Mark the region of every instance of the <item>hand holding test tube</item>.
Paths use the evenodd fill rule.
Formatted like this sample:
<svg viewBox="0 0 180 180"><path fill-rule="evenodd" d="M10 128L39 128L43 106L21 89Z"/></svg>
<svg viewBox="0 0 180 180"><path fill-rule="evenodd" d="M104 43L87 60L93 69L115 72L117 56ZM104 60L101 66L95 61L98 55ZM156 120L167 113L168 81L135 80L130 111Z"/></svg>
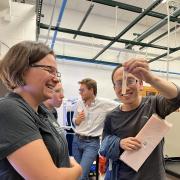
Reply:
<svg viewBox="0 0 180 180"><path fill-rule="evenodd" d="M124 66L123 68L123 73L122 86L122 95L125 95L126 94L127 84L127 79L128 73L125 69L124 71Z"/></svg>

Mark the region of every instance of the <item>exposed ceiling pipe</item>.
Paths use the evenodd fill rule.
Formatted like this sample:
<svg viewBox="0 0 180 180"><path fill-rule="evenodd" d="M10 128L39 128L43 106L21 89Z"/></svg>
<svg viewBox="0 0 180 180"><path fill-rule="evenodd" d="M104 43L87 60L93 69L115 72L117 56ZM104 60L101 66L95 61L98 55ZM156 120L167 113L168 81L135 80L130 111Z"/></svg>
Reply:
<svg viewBox="0 0 180 180"><path fill-rule="evenodd" d="M158 5L162 0L157 0L154 2L146 9L138 16L121 32L115 37L113 41L112 41L104 48L92 59L94 60L96 59L105 51L120 38L130 29L138 22L150 11Z"/></svg>
<svg viewBox="0 0 180 180"><path fill-rule="evenodd" d="M133 12L137 13L141 13L146 9L144 9L140 7L135 6L123 3L111 0L112 1L108 0L110 1L106 0L86 0L89 1L94 2L108 6L114 7L118 7L118 8ZM150 11L146 14L149 16L155 17L157 18L164 19L166 16L166 14L163 14L158 12L152 11ZM180 18L178 18L171 16L170 19L170 21L175 22L176 22L180 23Z"/></svg>
<svg viewBox="0 0 180 180"><path fill-rule="evenodd" d="M78 57L74 57L61 55L56 55L57 59L62 59L60 60L65 59L66 61L70 60L68 61L84 62L85 63L98 64L112 66L117 66L122 63L117 63L104 61L100 60L102 61L96 60L92 61L92 59L87 59ZM151 71L157 72L160 73L168 73L165 71L163 71L151 69ZM176 72L169 72L169 74L176 75L180 75L180 73Z"/></svg>
<svg viewBox="0 0 180 180"><path fill-rule="evenodd" d="M111 41L115 38L111 37L105 36L97 34L96 34L80 31L73 30L71 29L61 28L59 27L57 28L53 26L52 25L51 30L55 30L55 29L61 32L73 34L77 33L79 35L87 37L94 37L94 38L106 40ZM157 45L147 44L146 43L130 41L130 40L121 39L116 42L126 43L130 43L128 44L132 43L132 44L144 46L149 47L157 48L167 50L167 47L162 47ZM157 57L150 60L150 62L152 62L161 58L167 55L167 53L165 53ZM48 29L49 26L41 23L40 26L40 27L44 29ZM177 48L170 48L170 54L174 52L180 50Z"/></svg>
<svg viewBox="0 0 180 180"><path fill-rule="evenodd" d="M159 59L168 55L167 51L166 53L163 54L150 60L149 59L149 63L150 63L157 60L158 59ZM180 47L177 47L169 50L169 54L171 54L175 52L180 50Z"/></svg>
<svg viewBox="0 0 180 180"><path fill-rule="evenodd" d="M92 10L94 6L94 4L91 4L86 13L78 28L77 30L79 31L79 29L80 31L87 18ZM74 40L76 38L77 34L75 34L73 38Z"/></svg>
<svg viewBox="0 0 180 180"><path fill-rule="evenodd" d="M90 43L82 41L77 40L75 41L71 39L63 38L56 38L56 41L58 41L62 43L65 43L78 45L92 47L92 43ZM141 55L145 55L143 56L147 55L147 53L142 51L138 51L127 49L122 48L118 47L110 47L109 50L120 52L125 52L127 53ZM99 44L94 44L93 47L96 48L103 49L101 48L105 47L105 45ZM156 57L160 54L150 53L148 51L148 56L155 57ZM39 37L39 39L40 37L43 42L45 38L46 40L46 36L44 35L40 35ZM164 61L167 59L160 59L162 60L158 60L160 61ZM171 58L172 61L172 59L175 60L173 57L169 57ZM180 59L179 57L178 59Z"/></svg>
<svg viewBox="0 0 180 180"><path fill-rule="evenodd" d="M120 63L111 62L105 61L101 61L103 60L99 61L99 60L92 61L92 59L83 58L79 57L66 56L62 55L56 55L56 58L59 59L74 60L72 61L84 62L94 64L100 64L105 65L116 66L120 64Z"/></svg>
<svg viewBox="0 0 180 180"><path fill-rule="evenodd" d="M138 38L133 39L134 41L138 41L138 42L143 40L150 35L154 33L154 32L162 27L167 23L168 18L167 16L162 20L160 20L160 21L156 23L152 26L137 37ZM172 14L172 16L177 17L180 15L180 8L178 9L176 9ZM128 44L125 48L130 49L132 49L133 45Z"/></svg>
<svg viewBox="0 0 180 180"><path fill-rule="evenodd" d="M155 42L168 34L168 31L165 32L155 38L148 43L151 44ZM176 26L170 29L170 32L172 32L178 29L179 27L180 29L180 25L176 25ZM139 48L140 50L144 48L145 47L141 47Z"/></svg>
<svg viewBox="0 0 180 180"><path fill-rule="evenodd" d="M67 1L68 0L63 0L62 3L59 13L58 20L57 21L56 28L60 27L59 26L64 12ZM57 32L59 31L55 30L54 33L54 35L52 39L51 48L52 50L54 47L55 41L57 36Z"/></svg>
<svg viewBox="0 0 180 180"><path fill-rule="evenodd" d="M112 41L116 38L114 37L106 36L98 34L92 33L81 31L80 31L64 28L52 26L51 29L52 30L56 30L62 32L71 34L75 34L87 37L91 37L95 38L109 41ZM133 41L124 39L119 39L115 41L117 42L127 44L139 45L142 46L155 48L165 50L167 50L167 47L163 46L150 44L146 43ZM41 22L40 27L43 29L48 29L49 27L50 26L42 23Z"/></svg>

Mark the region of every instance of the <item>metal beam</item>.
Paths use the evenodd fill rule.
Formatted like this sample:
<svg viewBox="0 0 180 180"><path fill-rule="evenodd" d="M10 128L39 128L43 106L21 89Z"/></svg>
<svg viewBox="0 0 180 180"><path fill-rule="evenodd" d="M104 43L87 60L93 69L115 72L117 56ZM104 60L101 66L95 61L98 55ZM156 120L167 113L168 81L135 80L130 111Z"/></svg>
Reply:
<svg viewBox="0 0 180 180"><path fill-rule="evenodd" d="M148 61L150 63L159 59L163 57L167 56L168 53L167 52L163 54L152 59ZM169 50L169 54L171 54L175 52L180 50L180 47L175 47L177 48L172 48L174 49Z"/></svg>
<svg viewBox="0 0 180 180"><path fill-rule="evenodd" d="M148 43L151 44L155 42L163 37L168 34L168 31L165 32L155 38ZM170 29L170 32L172 32L178 29L179 27L180 29L180 25L178 25ZM144 48L145 47L141 47L140 50Z"/></svg>
<svg viewBox="0 0 180 180"><path fill-rule="evenodd" d="M84 62L85 63L98 64L112 66L117 66L122 63L117 63L104 61L96 60L92 61L92 59L89 59L77 57L68 56L60 55L56 55L56 58L59 59L65 59L66 61L70 60L68 61ZM167 73L166 71L154 70L153 68L151 71L157 72L160 73ZM176 72L167 72L170 74L176 75L180 75L180 73Z"/></svg>
<svg viewBox="0 0 180 180"><path fill-rule="evenodd" d="M63 28L52 26L51 25L51 30L56 30L62 32L71 34L75 34L86 37L93 37L93 38L105 40L110 41L114 41L115 37L106 36L98 34L91 33L87 32L80 31L69 29ZM140 46L150 47L158 49L167 50L167 47L163 46L150 44L146 43L139 42L123 39L119 39L115 41L117 42L127 44L139 45ZM44 29L48 29L49 27L50 26L42 23L40 24L40 28Z"/></svg>
<svg viewBox="0 0 180 180"><path fill-rule="evenodd" d="M121 32L117 35L113 41L112 41L104 48L93 58L93 60L97 59L103 52L107 50L110 46L116 42L117 42L117 40L121 37L130 29L138 22L150 11L158 5L162 0L157 0L154 2L146 9L138 16Z"/></svg>
<svg viewBox="0 0 180 180"><path fill-rule="evenodd" d="M82 62L90 63L94 64L94 63L98 64L107 65L116 66L120 64L121 63L117 63L105 61L100 61L98 60L92 61L92 59L82 58L78 57L74 57L61 55L56 55L56 58L62 59L71 60L79 62L79 61Z"/></svg>
<svg viewBox="0 0 180 180"><path fill-rule="evenodd" d="M118 47L110 47L109 50L114 51L120 52L124 52L137 55L142 55L146 56L147 55L153 57L155 57L159 55L159 54L152 53L148 52L147 54L147 52L139 51L131 50ZM56 41L57 41L61 43L70 44L72 44L82 46L88 47L92 48L92 43L88 42L86 42L78 40L74 41L73 39L62 38L58 38L57 36ZM93 48L102 49L102 48L106 46L105 45L99 44L93 44ZM43 40L47 38L46 37L45 35L41 35L40 34L39 39L41 39L41 41L45 41ZM170 56L171 60L175 58L171 57ZM180 60L180 57L178 57L176 58ZM167 59L162 59L160 61L162 60L163 61Z"/></svg>
<svg viewBox="0 0 180 180"><path fill-rule="evenodd" d="M168 16L167 15L164 19L159 21L152 26L137 37L138 38L133 39L134 41L138 41L138 42L143 40L147 37L152 34L157 30L164 26L166 24L168 20ZM180 8L178 9L176 9L173 13L172 15L175 17L178 17L180 14ZM132 49L133 45L128 45L124 48L131 49Z"/></svg>
<svg viewBox="0 0 180 180"><path fill-rule="evenodd" d="M77 30L79 31L79 29L80 31L87 18L92 10L94 6L94 4L91 4L86 13L78 28ZM76 38L77 34L75 34L73 38L74 40Z"/></svg>
<svg viewBox="0 0 180 180"><path fill-rule="evenodd" d="M37 0L36 3L36 39L37 41L40 33L40 26L41 16L42 6L43 0Z"/></svg>
<svg viewBox="0 0 180 180"><path fill-rule="evenodd" d="M140 7L135 6L123 3L111 0L86 0L89 1L101 4L108 6L114 7L118 7L118 8L133 12L137 13L141 13L146 9L144 9ZM150 11L146 14L149 16L157 18L164 19L166 16L166 14L163 14L158 12L152 11ZM180 23L180 18L178 18L171 16L170 19L170 21L175 22L176 22Z"/></svg>

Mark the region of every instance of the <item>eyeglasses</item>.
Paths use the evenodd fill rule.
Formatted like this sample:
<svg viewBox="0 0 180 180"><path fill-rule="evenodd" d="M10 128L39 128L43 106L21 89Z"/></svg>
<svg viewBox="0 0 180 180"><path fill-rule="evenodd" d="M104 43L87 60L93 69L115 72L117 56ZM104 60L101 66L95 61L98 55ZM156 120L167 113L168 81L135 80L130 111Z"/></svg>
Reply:
<svg viewBox="0 0 180 180"><path fill-rule="evenodd" d="M81 88L83 89L79 89L79 93L81 93L85 92L85 89Z"/></svg>
<svg viewBox="0 0 180 180"><path fill-rule="evenodd" d="M128 78L127 81L127 86L131 86L135 85L138 81L137 79L132 78ZM114 87L117 88L122 88L122 80L118 80L117 82L116 80Z"/></svg>
<svg viewBox="0 0 180 180"><path fill-rule="evenodd" d="M57 69L55 67L46 65L33 64L29 66L32 67L37 68L41 68L41 69L46 71L50 73L49 74L55 75L55 76L60 78L61 77L61 73L57 71Z"/></svg>

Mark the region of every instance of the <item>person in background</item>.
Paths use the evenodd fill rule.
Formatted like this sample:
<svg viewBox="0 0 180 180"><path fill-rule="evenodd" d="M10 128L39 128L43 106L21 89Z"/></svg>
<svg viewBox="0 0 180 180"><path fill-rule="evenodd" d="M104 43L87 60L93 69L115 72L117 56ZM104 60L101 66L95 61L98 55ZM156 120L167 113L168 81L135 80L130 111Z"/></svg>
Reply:
<svg viewBox="0 0 180 180"><path fill-rule="evenodd" d="M97 157L100 144L100 137L102 133L103 126L106 113L116 107L119 103L105 99L96 97L97 93L97 84L95 80L89 78L85 78L79 82L80 86L79 92L81 96L82 99L77 103L77 108L74 115L73 119L75 126L75 134L73 139L72 148L72 152L74 157L77 161L81 165L83 169L83 173L80 179L83 180L89 180L88 176L90 171L90 167Z"/></svg>
<svg viewBox="0 0 180 180"><path fill-rule="evenodd" d="M58 132L56 130L49 122L47 114L39 105L46 100L52 98L55 86L59 81L60 74L57 70L57 66L55 58L54 52L42 43L30 41L23 41L11 47L5 56L0 62L0 77L4 84L10 89L10 93L0 99L0 175L0 179L18 180L23 179L54 180L58 179L65 180L69 179L76 180L81 174L82 169L79 164L73 159L68 160L66 165L62 164L62 160L64 155L65 149L62 149L65 145L60 141Z"/></svg>
<svg viewBox="0 0 180 180"><path fill-rule="evenodd" d="M180 107L180 88L173 83L163 79L154 74L151 73L148 62L143 59L130 59L122 65L117 66L112 73L112 80L116 94L122 103L123 104L116 108L106 116L103 132L103 138L100 150L100 154L111 160L112 164L109 164L109 172L108 170L105 179L110 180L121 180L119 179L128 180L166 180L165 174L163 152L163 139L159 144L149 156L141 167L137 173L130 167L124 163L119 159L124 150L131 151L136 151L142 147L141 142L135 137L145 124L151 116L155 113L163 119L168 115ZM138 92L143 88L143 81L151 85L159 91L160 95L141 97ZM125 94L122 93L122 87L123 69L128 72L127 81L127 88Z"/></svg>
<svg viewBox="0 0 180 180"><path fill-rule="evenodd" d="M66 138L66 134L64 130L60 125L57 120L58 120L58 116L57 111L55 108L59 108L61 106L64 96L62 85L60 81L56 84L56 85L53 90L53 94L51 98L46 100L39 106L38 111L39 112L41 113L43 111L45 112L47 117L48 117L47 120L57 134L58 131L57 137L58 137L60 142L62 145L59 153L61 154L61 162L60 166L63 167L70 167L69 156L68 144Z"/></svg>
<svg viewBox="0 0 180 180"><path fill-rule="evenodd" d="M53 114L56 120L58 119L58 114L56 109L54 108L59 108L61 105L63 101L64 95L63 91L62 84L61 82L58 82L54 89L54 92L52 98L47 100L43 102L43 105L47 108L49 112Z"/></svg>

